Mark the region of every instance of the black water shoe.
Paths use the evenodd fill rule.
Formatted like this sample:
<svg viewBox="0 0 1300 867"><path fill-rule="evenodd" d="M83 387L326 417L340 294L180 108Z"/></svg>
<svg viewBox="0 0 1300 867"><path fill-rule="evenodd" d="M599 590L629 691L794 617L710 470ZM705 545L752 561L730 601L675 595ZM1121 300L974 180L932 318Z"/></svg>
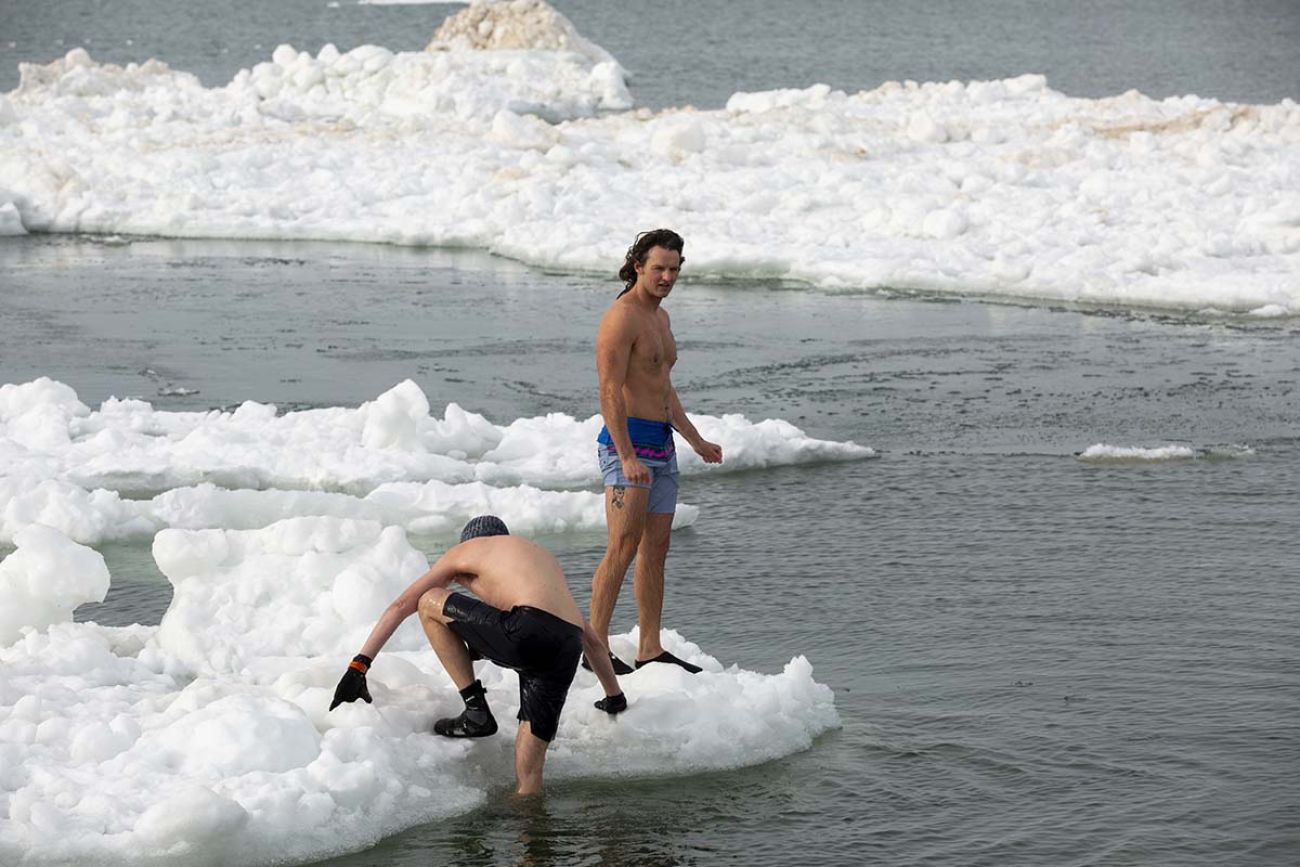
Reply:
<svg viewBox="0 0 1300 867"><path fill-rule="evenodd" d="M633 668L610 652L609 656L611 664L616 675L622 676L630 674L634 672ZM581 666L588 671L592 671L592 668L585 654L581 658Z"/></svg>
<svg viewBox="0 0 1300 867"><path fill-rule="evenodd" d="M694 674L702 672L702 668L675 657L666 650L657 656L650 659L636 661L636 668L640 669L644 666L653 663L661 663L674 664L680 666L688 672Z"/></svg>

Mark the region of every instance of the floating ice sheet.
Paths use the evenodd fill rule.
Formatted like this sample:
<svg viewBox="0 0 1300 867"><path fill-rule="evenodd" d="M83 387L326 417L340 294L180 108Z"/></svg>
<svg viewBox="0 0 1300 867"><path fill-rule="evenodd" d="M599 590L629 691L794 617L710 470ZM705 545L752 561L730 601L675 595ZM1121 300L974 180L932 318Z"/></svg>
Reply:
<svg viewBox="0 0 1300 867"><path fill-rule="evenodd" d="M394 52L378 46L308 52L285 46L223 87L203 88L196 77L154 60L124 67L97 63L81 48L46 66L22 65L20 86L0 99L0 231L82 232L217 238L318 239L476 247L546 267L607 272L638 231L666 224L685 234L690 274L803 281L826 290L881 289L1282 316L1300 313L1300 104L1244 105L1191 96L1154 100L1135 91L1100 99L1070 98L1034 74L1000 81L894 82L853 95L822 86L734 95L723 110L633 110L620 65L565 22L533 26L545 3L466 8L462 24L424 52ZM487 20L488 8L504 14L519 6L515 21Z"/></svg>
<svg viewBox="0 0 1300 867"><path fill-rule="evenodd" d="M384 606L427 565L399 528L348 519L295 517L258 530L163 531L153 546L158 565L174 586L173 600L159 627L112 628L39 616L0 654L0 863L260 864L305 861L363 847L406 826L471 809L511 779L513 726L479 742L450 741L429 734L432 719L457 712L460 698L412 620L399 629L368 676L375 704L355 703L327 713L335 682ZM745 766L807 748L817 735L839 724L830 689L814 681L808 660L796 656L779 673L763 674L726 666L669 629L665 646L705 669L694 678L672 666L653 666L622 679L630 710L613 720L591 706L602 693L593 675L579 670L547 767L551 779L680 774ZM40 539L27 531L0 570L15 562L94 554L49 530ZM486 663L477 664L497 718L509 721L518 708L516 675ZM11 584L0 581L0 611L17 601ZM633 634L613 637L613 649L628 655L636 638Z"/></svg>
<svg viewBox="0 0 1300 867"><path fill-rule="evenodd" d="M1197 452L1189 446L1175 444L1156 447L1118 446L1101 443L1090 446L1077 456L1080 461L1101 463L1148 462L1155 462L1179 460L1188 460L1196 457Z"/></svg>
<svg viewBox="0 0 1300 867"><path fill-rule="evenodd" d="M558 412L501 426L451 403L440 417L432 416L426 394L410 379L356 408L339 407L280 413L274 405L247 402L232 411L164 412L143 401L110 399L92 412L67 385L44 378L0 387L0 542L8 542L24 527L36 524L54 527L83 544L150 536L162 528L256 528L295 514L369 519L423 533L449 535L475 513L496 512L520 533L532 534L603 528L604 508L594 454L600 416L579 420ZM872 457L872 449L852 443L816 440L782 419L752 422L739 415L693 417L701 433L726 447L726 463L708 467L687 448L678 453L682 471L687 474ZM677 527L695 522L699 509L686 503L678 508Z"/></svg>

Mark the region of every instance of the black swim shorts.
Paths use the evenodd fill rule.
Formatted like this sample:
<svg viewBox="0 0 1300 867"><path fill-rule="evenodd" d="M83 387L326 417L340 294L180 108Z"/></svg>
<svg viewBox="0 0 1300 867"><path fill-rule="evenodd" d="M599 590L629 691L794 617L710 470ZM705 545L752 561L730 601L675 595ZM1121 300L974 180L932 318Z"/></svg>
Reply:
<svg viewBox="0 0 1300 867"><path fill-rule="evenodd" d="M529 721L532 734L547 742L554 738L562 709L582 651L582 629L546 611L529 606L515 606L508 613L461 593L451 593L443 605L443 615L452 619L449 628L467 644L473 658L487 660L519 672L520 708L517 719Z"/></svg>

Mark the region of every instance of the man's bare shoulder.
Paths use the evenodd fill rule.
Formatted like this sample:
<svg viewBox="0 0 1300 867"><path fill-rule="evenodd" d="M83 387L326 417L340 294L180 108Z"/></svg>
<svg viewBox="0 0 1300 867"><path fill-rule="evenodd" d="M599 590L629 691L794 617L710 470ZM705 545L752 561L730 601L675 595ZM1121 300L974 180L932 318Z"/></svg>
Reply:
<svg viewBox="0 0 1300 867"><path fill-rule="evenodd" d="M558 568L558 562L552 553L540 544L519 536L505 535L469 540L454 547L449 553L456 552L455 563L463 573L483 574L498 571L511 572L523 569L545 569Z"/></svg>
<svg viewBox="0 0 1300 867"><path fill-rule="evenodd" d="M567 583L562 570L554 555L541 545L518 536L495 536L461 543L447 553L455 556L460 571L456 580L484 601L503 610L515 605L530 604L563 616L564 612L556 610L559 600L568 597Z"/></svg>
<svg viewBox="0 0 1300 867"><path fill-rule="evenodd" d="M549 553L545 548L521 536L509 535L495 535L476 538L461 542L449 548L445 555L455 565L461 566L467 571L472 571L471 567L476 563L506 552L519 556L534 556L549 557Z"/></svg>
<svg viewBox="0 0 1300 867"><path fill-rule="evenodd" d="M640 327L643 315L634 305L626 303L621 299L614 302L601 317L597 336L612 338L625 335L634 335Z"/></svg>

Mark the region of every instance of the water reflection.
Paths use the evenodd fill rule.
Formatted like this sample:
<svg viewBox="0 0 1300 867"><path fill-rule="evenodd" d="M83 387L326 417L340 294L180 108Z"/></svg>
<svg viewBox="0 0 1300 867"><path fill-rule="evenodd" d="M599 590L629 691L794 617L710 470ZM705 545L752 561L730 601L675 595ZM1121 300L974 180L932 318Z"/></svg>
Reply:
<svg viewBox="0 0 1300 867"><path fill-rule="evenodd" d="M666 867L697 863L685 837L699 830L690 817L697 799L672 796L675 789L680 795L682 783L637 784L634 797L614 784L569 783L552 784L546 795L522 798L505 789L490 796L488 804L475 812L412 830L372 850L331 862L335 867L371 865L438 865L451 863L476 867L543 867L599 864L603 867Z"/></svg>
<svg viewBox="0 0 1300 867"><path fill-rule="evenodd" d="M757 854L745 844L761 835L774 816L783 815L792 826L821 825L826 816L822 806L807 800L808 775L825 776L814 747L813 752L759 767L660 780L550 781L543 796L522 799L505 787L490 793L486 805L468 814L414 828L371 849L327 862L329 867L408 867L453 864L475 867L571 867L578 864L605 867L681 867L685 865L729 863L762 864L796 863L800 852L777 845Z"/></svg>

